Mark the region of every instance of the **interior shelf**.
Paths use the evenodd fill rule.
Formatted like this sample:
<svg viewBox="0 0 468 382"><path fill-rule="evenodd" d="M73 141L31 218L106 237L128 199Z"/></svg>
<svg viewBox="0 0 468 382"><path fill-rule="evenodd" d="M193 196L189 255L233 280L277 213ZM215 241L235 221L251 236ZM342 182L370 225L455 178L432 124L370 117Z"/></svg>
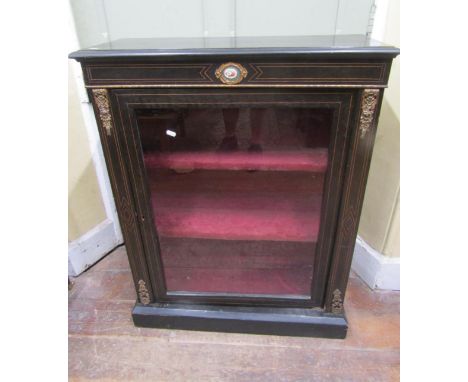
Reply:
<svg viewBox="0 0 468 382"><path fill-rule="evenodd" d="M305 268L287 269L240 269L236 268L212 269L202 269L192 268L188 270L180 268L166 268L165 273L168 290L177 291L202 291L206 293L237 293L241 294L298 295L310 295L311 274L312 274L310 267Z"/></svg>
<svg viewBox="0 0 468 382"><path fill-rule="evenodd" d="M298 172L265 172L195 171L181 175L174 171L149 169L152 201L159 236L218 239L227 240L258 240L316 242L319 227L323 174Z"/></svg>
<svg viewBox="0 0 468 382"><path fill-rule="evenodd" d="M161 237L160 242L165 272L167 289L171 291L197 291L225 293L293 294L304 295L309 294L310 281L312 277L313 262L315 251L315 243L299 242L253 241L240 240L235 242L223 240Z"/></svg>
<svg viewBox="0 0 468 382"><path fill-rule="evenodd" d="M328 155L328 150L321 148L298 151L268 151L260 153L254 153L241 151L224 153L222 152L178 152L156 153L145 153L145 162L146 168L192 169L219 170L251 170L274 171L296 171L319 172L325 172L327 167Z"/></svg>

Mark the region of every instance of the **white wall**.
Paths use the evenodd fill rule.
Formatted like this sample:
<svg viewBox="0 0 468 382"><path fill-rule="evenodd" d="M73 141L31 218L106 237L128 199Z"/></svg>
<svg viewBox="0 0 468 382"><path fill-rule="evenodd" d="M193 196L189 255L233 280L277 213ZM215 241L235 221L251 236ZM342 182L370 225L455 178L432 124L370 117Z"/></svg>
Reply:
<svg viewBox="0 0 468 382"><path fill-rule="evenodd" d="M69 61L69 157L68 166L69 180L68 215L69 237L68 255L69 275L77 276L92 265L107 253L123 242L122 236L108 176L93 111L83 84L82 75L79 64L73 61ZM70 13L70 31L69 42L71 47L78 49L78 42ZM91 24L89 28L94 29Z"/></svg>
<svg viewBox="0 0 468 382"><path fill-rule="evenodd" d="M350 34L367 34L375 1L369 0L232 0L76 0L71 1L80 46L85 47L98 44L106 41L124 38L232 36L317 35Z"/></svg>
<svg viewBox="0 0 468 382"><path fill-rule="evenodd" d="M400 250L400 165L399 157L400 147L400 66L399 57L394 60L389 81L389 87L385 90L371 165L366 190L359 229L359 235L361 239L357 241L352 266L355 272L372 288L399 290ZM373 32L372 37L398 47L400 39L399 26L400 0L378 0Z"/></svg>

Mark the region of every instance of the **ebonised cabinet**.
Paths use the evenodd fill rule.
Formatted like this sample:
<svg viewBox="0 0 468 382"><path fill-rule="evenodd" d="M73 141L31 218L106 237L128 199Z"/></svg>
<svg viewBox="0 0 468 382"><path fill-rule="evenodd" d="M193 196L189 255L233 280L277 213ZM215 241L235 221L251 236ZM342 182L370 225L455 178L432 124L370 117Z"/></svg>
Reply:
<svg viewBox="0 0 468 382"><path fill-rule="evenodd" d="M379 110L393 60L400 50L368 40L365 36L322 36L322 37L123 40L72 53L70 57L81 62L86 85L94 107L138 298L132 314L136 326L342 338L346 336L347 324L343 305L372 151Z"/></svg>

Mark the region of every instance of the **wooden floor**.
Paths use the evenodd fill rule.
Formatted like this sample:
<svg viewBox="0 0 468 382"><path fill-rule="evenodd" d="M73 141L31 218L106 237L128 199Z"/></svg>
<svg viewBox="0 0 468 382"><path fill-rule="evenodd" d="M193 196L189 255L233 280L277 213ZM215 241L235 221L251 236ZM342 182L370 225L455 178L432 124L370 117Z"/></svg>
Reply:
<svg viewBox="0 0 468 382"><path fill-rule="evenodd" d="M71 381L250 381L399 381L399 292L372 292L356 275L351 275L345 305L350 328L346 340L339 340L218 333L138 328L134 327L131 318L131 310L136 299L124 246L116 250L78 278L69 294L69 377Z"/></svg>

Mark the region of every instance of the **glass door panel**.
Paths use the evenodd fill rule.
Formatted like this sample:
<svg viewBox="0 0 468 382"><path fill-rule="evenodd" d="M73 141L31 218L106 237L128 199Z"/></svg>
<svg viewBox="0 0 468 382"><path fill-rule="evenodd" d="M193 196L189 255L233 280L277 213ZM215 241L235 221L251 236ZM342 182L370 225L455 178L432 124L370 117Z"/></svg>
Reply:
<svg viewBox="0 0 468 382"><path fill-rule="evenodd" d="M328 165L328 151L332 118L331 109L301 108L280 108L140 109L136 111L156 230L158 236L166 283L168 292L210 293L253 295L310 296L316 247L320 223L324 178Z"/></svg>

